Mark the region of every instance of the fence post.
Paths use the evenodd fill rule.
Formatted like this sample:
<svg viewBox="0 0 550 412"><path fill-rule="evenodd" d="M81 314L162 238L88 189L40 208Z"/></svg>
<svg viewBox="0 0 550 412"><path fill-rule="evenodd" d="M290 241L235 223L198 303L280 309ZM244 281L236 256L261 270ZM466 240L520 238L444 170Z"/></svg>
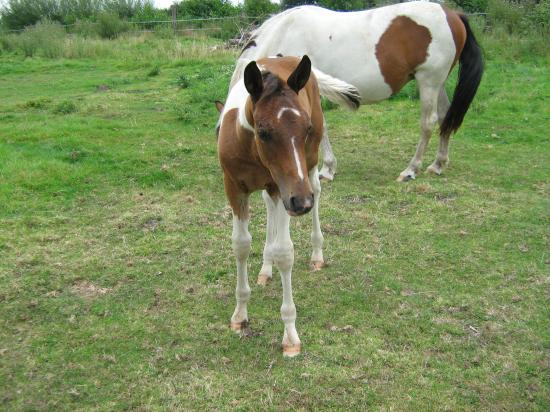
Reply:
<svg viewBox="0 0 550 412"><path fill-rule="evenodd" d="M175 35L176 35L177 29L177 21L176 23L177 17L177 4L173 3L171 7L172 15L172 23L174 34Z"/></svg>

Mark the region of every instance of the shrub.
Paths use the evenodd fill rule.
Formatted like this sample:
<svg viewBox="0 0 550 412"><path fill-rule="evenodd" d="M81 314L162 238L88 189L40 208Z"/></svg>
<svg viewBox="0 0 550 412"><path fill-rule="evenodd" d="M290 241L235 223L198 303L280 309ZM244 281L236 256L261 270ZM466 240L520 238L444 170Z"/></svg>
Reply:
<svg viewBox="0 0 550 412"><path fill-rule="evenodd" d="M152 77L156 76L160 74L160 67L158 64L154 66L147 74L148 77Z"/></svg>
<svg viewBox="0 0 550 412"><path fill-rule="evenodd" d="M190 85L190 83L188 79L185 74L181 74L178 78L176 83L180 87L178 88L184 89L188 88Z"/></svg>
<svg viewBox="0 0 550 412"><path fill-rule="evenodd" d="M68 114L73 113L77 111L77 107L75 103L69 100L65 100L57 104L53 110L54 113L59 114Z"/></svg>
<svg viewBox="0 0 550 412"><path fill-rule="evenodd" d="M43 20L35 25L27 28L20 34L13 37L13 48L21 50L26 57L32 57L40 52L45 57L58 57L62 54L64 41L66 36L65 29L58 23L47 20Z"/></svg>
<svg viewBox="0 0 550 412"><path fill-rule="evenodd" d="M76 20L71 30L75 33L85 38L90 38L97 37L98 31L95 23L89 20Z"/></svg>
<svg viewBox="0 0 550 412"><path fill-rule="evenodd" d="M550 31L550 0L543 0L536 4L530 8L526 13L524 21L527 28L547 35Z"/></svg>
<svg viewBox="0 0 550 412"><path fill-rule="evenodd" d="M243 6L244 11L247 16L258 17L262 17L276 12L279 10L279 6L273 3L269 0L245 0Z"/></svg>
<svg viewBox="0 0 550 412"><path fill-rule="evenodd" d="M103 38L113 39L117 37L122 33L129 29L128 24L120 19L117 15L111 13L103 12L99 14L97 23L97 31L99 35Z"/></svg>
<svg viewBox="0 0 550 412"><path fill-rule="evenodd" d="M239 13L239 8L232 5L229 0L183 0L178 5L178 14L182 16L193 17L197 18L220 17L235 15Z"/></svg>

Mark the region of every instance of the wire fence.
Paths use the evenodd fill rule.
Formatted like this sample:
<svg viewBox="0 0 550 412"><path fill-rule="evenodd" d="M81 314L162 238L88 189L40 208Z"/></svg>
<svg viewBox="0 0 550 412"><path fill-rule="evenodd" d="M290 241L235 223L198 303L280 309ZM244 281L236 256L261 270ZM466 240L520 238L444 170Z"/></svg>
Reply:
<svg viewBox="0 0 550 412"><path fill-rule="evenodd" d="M137 33L151 33L160 32L177 34L182 35L204 34L227 38L242 36L252 28L261 23L270 16L257 16L235 15L237 16L190 18L175 18L163 20L133 21L123 21L126 31ZM91 26L96 26L101 23L87 21L60 25L66 29L68 33L78 33L79 29L83 24ZM488 13L467 13L466 16L478 16L485 17ZM16 33L25 31L27 29L14 29L3 31L10 33Z"/></svg>
<svg viewBox="0 0 550 412"><path fill-rule="evenodd" d="M140 33L147 32L155 32L160 30L171 31L175 33L210 32L240 32L256 23L262 22L267 16L255 16L235 15L237 16L216 17L194 18L169 19L165 20L129 21L124 21L127 31ZM61 25L70 33L75 31L83 24L90 26L96 26L100 24L99 22L86 21L85 23L81 22ZM24 32L27 29L17 29L5 30L5 32L12 33Z"/></svg>

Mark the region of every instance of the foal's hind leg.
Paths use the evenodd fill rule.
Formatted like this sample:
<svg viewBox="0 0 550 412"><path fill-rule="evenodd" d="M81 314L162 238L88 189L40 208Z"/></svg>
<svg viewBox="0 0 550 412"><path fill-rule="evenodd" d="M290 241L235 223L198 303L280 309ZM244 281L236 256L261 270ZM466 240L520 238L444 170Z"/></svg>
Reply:
<svg viewBox="0 0 550 412"><path fill-rule="evenodd" d="M430 139L434 127L438 119L437 110L437 103L439 87L434 87L421 81L421 80L417 78L420 91L421 107L421 138L418 144L415 155L410 162L408 167L402 172L397 179L397 181L407 181L415 178L422 164L422 159Z"/></svg>
<svg viewBox="0 0 550 412"><path fill-rule="evenodd" d="M276 204L268 193L264 190L262 194L266 207L267 211L266 240L263 253L263 264L257 279L257 284L264 286L272 279L272 269L273 263L272 249L276 234Z"/></svg>
<svg viewBox="0 0 550 412"><path fill-rule="evenodd" d="M328 131L326 121L323 116L323 134L321 142L321 147L323 159L323 165L319 174L319 179L326 179L332 181L336 172L337 161L334 155L328 136Z"/></svg>
<svg viewBox="0 0 550 412"><path fill-rule="evenodd" d="M433 173L440 175L445 167L448 163L448 149L450 137L450 133L445 135L440 135L440 139L438 152L435 160L427 169L428 172ZM439 125L441 125L450 106L450 103L447 95L444 86L442 86L439 93L437 109L438 117L438 121Z"/></svg>

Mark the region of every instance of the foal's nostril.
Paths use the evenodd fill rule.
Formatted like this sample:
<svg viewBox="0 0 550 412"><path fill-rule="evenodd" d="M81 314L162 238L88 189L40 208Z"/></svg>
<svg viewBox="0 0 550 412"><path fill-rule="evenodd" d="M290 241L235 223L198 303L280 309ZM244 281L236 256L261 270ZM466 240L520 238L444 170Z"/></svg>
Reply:
<svg viewBox="0 0 550 412"><path fill-rule="evenodd" d="M296 212L299 206L299 201L297 197L293 196L290 199L290 203L291 209Z"/></svg>

